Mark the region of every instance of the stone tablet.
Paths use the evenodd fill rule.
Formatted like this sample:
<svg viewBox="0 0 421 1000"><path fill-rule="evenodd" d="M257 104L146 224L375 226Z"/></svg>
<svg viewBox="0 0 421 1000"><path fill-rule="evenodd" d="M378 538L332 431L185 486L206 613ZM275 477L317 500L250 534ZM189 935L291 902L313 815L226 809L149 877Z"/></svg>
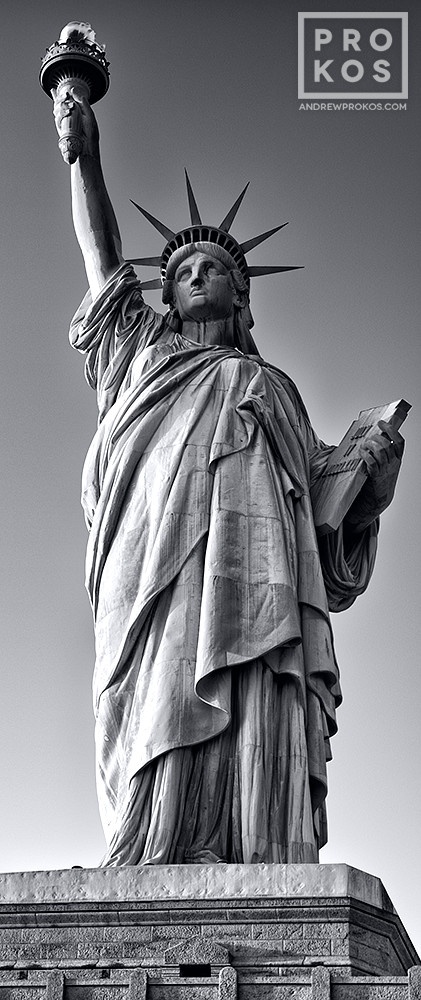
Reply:
<svg viewBox="0 0 421 1000"><path fill-rule="evenodd" d="M358 418L353 422L337 448L331 453L325 471L315 485L312 495L315 524L319 535L322 535L337 529L357 496L367 477L366 467L363 459L359 458L359 445L378 431L379 420L392 421L394 429L398 430L408 414L411 404L402 399L391 403L360 411Z"/></svg>

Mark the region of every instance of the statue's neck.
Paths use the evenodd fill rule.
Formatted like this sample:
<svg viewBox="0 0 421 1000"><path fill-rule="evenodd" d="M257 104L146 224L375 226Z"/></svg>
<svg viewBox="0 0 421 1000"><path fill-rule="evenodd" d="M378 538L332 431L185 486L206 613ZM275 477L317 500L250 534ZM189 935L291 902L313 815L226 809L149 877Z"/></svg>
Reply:
<svg viewBox="0 0 421 1000"><path fill-rule="evenodd" d="M194 343L198 343L204 346L213 346L218 345L230 347L234 347L234 328L233 315L220 320L205 320L195 321L184 319L182 323L182 335Z"/></svg>

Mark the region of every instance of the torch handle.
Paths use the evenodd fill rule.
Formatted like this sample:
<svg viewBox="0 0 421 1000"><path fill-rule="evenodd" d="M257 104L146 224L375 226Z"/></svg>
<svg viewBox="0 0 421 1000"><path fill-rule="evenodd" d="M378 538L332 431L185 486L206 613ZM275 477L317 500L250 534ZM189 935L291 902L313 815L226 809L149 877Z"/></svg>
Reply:
<svg viewBox="0 0 421 1000"><path fill-rule="evenodd" d="M73 99L71 93L71 88L76 88L79 94L89 99L89 84L77 77L70 77L59 82L56 92L56 100L63 102L68 105L68 112L62 119L60 126L58 143L62 156L66 163L73 164L78 158L83 149L84 137L84 131L82 123L82 115L79 106Z"/></svg>

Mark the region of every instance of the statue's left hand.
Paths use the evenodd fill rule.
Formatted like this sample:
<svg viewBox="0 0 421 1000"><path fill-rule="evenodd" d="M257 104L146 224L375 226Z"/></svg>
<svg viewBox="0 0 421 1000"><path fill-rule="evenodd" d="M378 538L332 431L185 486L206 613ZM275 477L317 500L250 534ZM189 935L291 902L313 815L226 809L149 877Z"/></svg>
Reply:
<svg viewBox="0 0 421 1000"><path fill-rule="evenodd" d="M389 505L393 497L404 448L404 439L393 425L393 422L379 421L379 430L367 441L360 445L360 458L364 459L368 477L360 492L346 516L346 524L351 527L353 531L361 531L379 516Z"/></svg>
<svg viewBox="0 0 421 1000"><path fill-rule="evenodd" d="M397 478L404 449L404 439L394 427L393 422L379 421L379 431L366 442L361 443L360 456L365 462L369 478L373 480L386 478Z"/></svg>

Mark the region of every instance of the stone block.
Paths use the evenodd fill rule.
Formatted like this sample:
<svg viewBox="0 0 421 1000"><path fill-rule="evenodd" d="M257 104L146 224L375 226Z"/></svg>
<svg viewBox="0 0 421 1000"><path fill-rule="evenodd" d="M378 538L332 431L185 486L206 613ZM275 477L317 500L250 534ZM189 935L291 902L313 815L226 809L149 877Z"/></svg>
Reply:
<svg viewBox="0 0 421 1000"><path fill-rule="evenodd" d="M147 1000L204 1000L204 996L209 1000L218 1000L218 987L217 983L204 985L203 981L199 982L184 982L172 983L170 989L167 984L150 982L148 986L148 996ZM206 988L206 993L203 992Z"/></svg>
<svg viewBox="0 0 421 1000"><path fill-rule="evenodd" d="M76 957L80 959L85 959L91 962L97 962L100 956L100 947L99 945L95 947L91 942L87 942L82 940L78 944ZM69 959L69 956L66 957Z"/></svg>
<svg viewBox="0 0 421 1000"><path fill-rule="evenodd" d="M349 939L349 925L346 921L340 922L334 920L330 921L325 921L325 923L329 929L329 935L331 936L332 940L336 940L340 939L348 941ZM304 935L308 933L308 928L306 927L304 931Z"/></svg>
<svg viewBox="0 0 421 1000"><path fill-rule="evenodd" d="M337 938L335 937L331 939L331 953L333 957L338 959L347 958L349 959L349 938Z"/></svg>
<svg viewBox="0 0 421 1000"><path fill-rule="evenodd" d="M282 988L272 983L261 984L260 981L258 987L254 987L250 984L240 986L239 1000L311 1000L310 987L297 987L290 985L282 984Z"/></svg>
<svg viewBox="0 0 421 1000"><path fill-rule="evenodd" d="M330 1000L331 994L331 978L329 969L322 967L317 967L312 970L311 983L311 994L312 1000Z"/></svg>
<svg viewBox="0 0 421 1000"><path fill-rule="evenodd" d="M407 979L403 980L398 978L394 981L389 978L380 977L378 978L353 977L352 979L347 979L340 983L332 983L331 994L332 1000L407 1000L408 994L408 984Z"/></svg>
<svg viewBox="0 0 421 1000"><path fill-rule="evenodd" d="M165 965L194 965L207 964L220 966L229 964L229 957L227 949L216 943L212 940L199 935L192 939L172 946L166 950L164 955Z"/></svg>
<svg viewBox="0 0 421 1000"><path fill-rule="evenodd" d="M129 987L127 1000L146 1000L147 994L148 977L146 971L143 969L138 969L131 973L129 981Z"/></svg>
<svg viewBox="0 0 421 1000"><path fill-rule="evenodd" d="M20 927L16 927L10 928L11 927L0 926L0 940L2 947L7 947L9 944L13 946L19 944L23 939L23 931Z"/></svg>
<svg viewBox="0 0 421 1000"><path fill-rule="evenodd" d="M188 939L199 934L201 928L194 924L184 924L181 926L177 924L172 923L159 926L154 925L151 929L151 941L166 941L169 943L173 940L179 941L183 939Z"/></svg>
<svg viewBox="0 0 421 1000"><path fill-rule="evenodd" d="M297 938L289 939L282 941L282 950L283 954L292 954L304 957L325 957L330 956L331 952L330 941L329 937L317 937Z"/></svg>
<svg viewBox="0 0 421 1000"><path fill-rule="evenodd" d="M115 942L117 940L122 944L129 941L134 942L145 943L151 940L153 930L152 926L130 926L112 925L104 928L102 936L104 943L111 941ZM157 931L161 931L160 927Z"/></svg>
<svg viewBox="0 0 421 1000"><path fill-rule="evenodd" d="M302 924L296 923L290 923L286 925L283 923L263 924L253 925L253 933L252 935L254 940L276 940L285 941L294 940L298 938L303 938L304 929Z"/></svg>
<svg viewBox="0 0 421 1000"><path fill-rule="evenodd" d="M85 983L87 984L66 985L65 993L67 1000L127 1000L127 987L119 987L115 986L111 988L109 985L104 985L97 983Z"/></svg>
<svg viewBox="0 0 421 1000"><path fill-rule="evenodd" d="M221 906L214 907L213 901L209 900L209 905L205 906L201 902L201 905L191 904L188 909L171 909L171 923L183 926L186 922L195 924L197 933L197 926L209 920L216 925L225 925L229 919L228 915L230 910ZM235 912L234 920L236 923L238 911L236 907Z"/></svg>
<svg viewBox="0 0 421 1000"><path fill-rule="evenodd" d="M409 984L409 1000L421 1000L421 966L415 966L410 969L408 974Z"/></svg>
<svg viewBox="0 0 421 1000"><path fill-rule="evenodd" d="M383 938L377 941L377 936L367 935L366 941L360 939L357 945L353 946L352 935L350 942L350 955L353 961L354 965L359 966L362 972L372 970L378 975L387 970L392 969L396 974L400 971L397 967L393 969L394 963L394 956L389 949L387 941Z"/></svg>
<svg viewBox="0 0 421 1000"><path fill-rule="evenodd" d="M239 923L235 922L235 924L203 924L201 927L201 934L206 938L212 938L221 942L236 940L246 940L252 938L253 934L253 926L249 923Z"/></svg>
<svg viewBox="0 0 421 1000"><path fill-rule="evenodd" d="M55 970L48 973L46 979L46 989L45 1000L63 1000L64 992L64 974L58 970Z"/></svg>
<svg viewBox="0 0 421 1000"><path fill-rule="evenodd" d="M225 967L219 972L218 993L218 1000L237 1000L237 973L233 968Z"/></svg>
<svg viewBox="0 0 421 1000"><path fill-rule="evenodd" d="M161 943L155 947L151 943L140 944L136 942L124 942L120 949L123 960L127 959L132 960L139 965L146 965L163 964L164 959L163 957L164 951Z"/></svg>
<svg viewBox="0 0 421 1000"><path fill-rule="evenodd" d="M24 985L10 987L7 991L7 1000L45 1000L45 988L32 988L30 989ZM2 990L0 994L1 996L6 990Z"/></svg>

